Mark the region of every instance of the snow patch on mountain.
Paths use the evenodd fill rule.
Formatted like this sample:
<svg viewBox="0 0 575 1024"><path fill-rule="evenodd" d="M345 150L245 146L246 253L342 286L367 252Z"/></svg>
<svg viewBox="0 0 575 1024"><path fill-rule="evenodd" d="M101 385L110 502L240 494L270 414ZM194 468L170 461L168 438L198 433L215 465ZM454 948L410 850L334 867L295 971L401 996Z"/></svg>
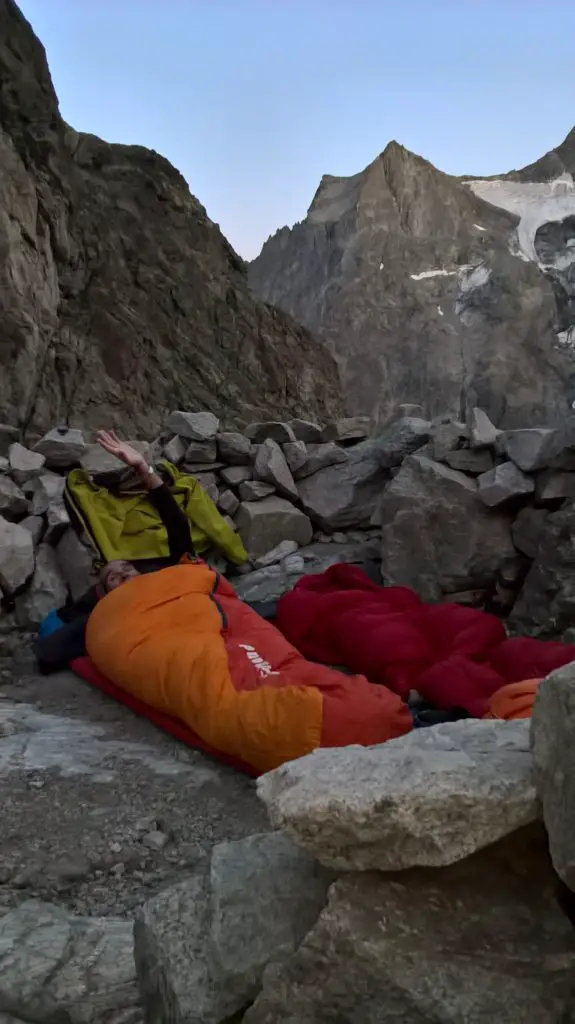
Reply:
<svg viewBox="0 0 575 1024"><path fill-rule="evenodd" d="M517 240L518 250L515 254L526 260L539 263L535 242L536 233L541 226L550 222L561 222L567 217L575 215L575 184L570 173L566 172L552 181L546 182L525 183L508 180L473 180L464 182L475 195L494 206L507 210L520 218L517 230Z"/></svg>

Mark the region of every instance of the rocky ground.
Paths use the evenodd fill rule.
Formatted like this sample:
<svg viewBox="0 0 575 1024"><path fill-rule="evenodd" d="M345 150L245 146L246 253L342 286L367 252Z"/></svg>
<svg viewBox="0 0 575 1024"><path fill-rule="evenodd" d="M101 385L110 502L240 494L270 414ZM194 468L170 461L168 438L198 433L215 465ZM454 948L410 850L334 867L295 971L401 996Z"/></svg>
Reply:
<svg viewBox="0 0 575 1024"><path fill-rule="evenodd" d="M251 780L189 749L68 672L46 677L35 674L30 656L22 655L3 664L0 685L0 755L2 842L0 848L0 916L30 897L59 903L75 913L89 915L129 914L161 887L190 874L204 852L215 843L268 830L267 818Z"/></svg>

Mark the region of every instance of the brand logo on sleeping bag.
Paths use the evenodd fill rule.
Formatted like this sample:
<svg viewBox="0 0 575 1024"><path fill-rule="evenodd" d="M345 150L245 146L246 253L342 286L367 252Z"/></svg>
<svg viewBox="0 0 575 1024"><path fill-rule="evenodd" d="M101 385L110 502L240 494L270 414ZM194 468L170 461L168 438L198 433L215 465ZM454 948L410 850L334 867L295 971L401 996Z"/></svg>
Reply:
<svg viewBox="0 0 575 1024"><path fill-rule="evenodd" d="M261 676L279 675L279 673L273 670L271 664L259 655L253 646L246 644L239 644L238 646L246 652L248 658L252 663Z"/></svg>

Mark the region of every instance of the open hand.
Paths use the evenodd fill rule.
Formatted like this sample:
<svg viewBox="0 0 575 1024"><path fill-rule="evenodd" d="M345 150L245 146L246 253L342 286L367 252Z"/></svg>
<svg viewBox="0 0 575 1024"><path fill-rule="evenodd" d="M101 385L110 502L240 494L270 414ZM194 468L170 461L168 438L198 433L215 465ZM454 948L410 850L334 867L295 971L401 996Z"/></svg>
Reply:
<svg viewBox="0 0 575 1024"><path fill-rule="evenodd" d="M105 451L119 459L126 465L141 473L148 473L148 466L144 457L129 444L120 440L114 431L107 431L101 430L97 432L97 441Z"/></svg>

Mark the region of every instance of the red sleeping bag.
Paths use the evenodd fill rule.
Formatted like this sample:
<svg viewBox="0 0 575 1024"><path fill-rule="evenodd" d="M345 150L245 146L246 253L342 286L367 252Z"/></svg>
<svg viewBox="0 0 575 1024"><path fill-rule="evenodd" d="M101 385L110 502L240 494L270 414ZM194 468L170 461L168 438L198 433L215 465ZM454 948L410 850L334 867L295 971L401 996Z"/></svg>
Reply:
<svg viewBox="0 0 575 1024"><path fill-rule="evenodd" d="M339 564L321 574L304 577L279 603L276 624L288 640L308 659L342 666L392 690L405 699L412 688L441 711L460 706L476 717L483 717L488 708L489 698L505 684L541 677L575 659L575 646L526 638L507 638L503 623L495 617L481 611L453 604L427 605L410 588L396 587L385 588L372 582L363 571L353 566Z"/></svg>

